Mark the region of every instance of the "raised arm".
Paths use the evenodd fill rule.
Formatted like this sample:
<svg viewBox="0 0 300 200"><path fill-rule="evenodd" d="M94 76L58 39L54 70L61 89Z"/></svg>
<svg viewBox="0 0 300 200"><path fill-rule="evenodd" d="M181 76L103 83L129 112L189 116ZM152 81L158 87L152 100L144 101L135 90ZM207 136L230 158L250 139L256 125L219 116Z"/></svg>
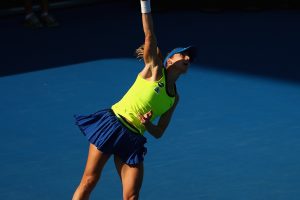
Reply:
<svg viewBox="0 0 300 200"><path fill-rule="evenodd" d="M145 78L149 78L153 80L158 80L161 76L162 72L162 64L161 57L159 56L156 37L154 32L153 21L151 13L151 9L150 0L140 0L141 6L142 19L143 29L145 36L144 47L143 58L145 63L145 67L141 73L141 75Z"/></svg>

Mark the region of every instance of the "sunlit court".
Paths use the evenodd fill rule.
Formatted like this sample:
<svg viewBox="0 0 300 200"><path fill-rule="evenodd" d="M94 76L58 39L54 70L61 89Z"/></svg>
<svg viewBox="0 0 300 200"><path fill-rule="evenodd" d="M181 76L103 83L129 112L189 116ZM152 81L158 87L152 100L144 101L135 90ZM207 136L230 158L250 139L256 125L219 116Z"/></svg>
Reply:
<svg viewBox="0 0 300 200"><path fill-rule="evenodd" d="M156 3L152 14L158 43L164 56L168 51L177 46L195 45L198 49L197 57L188 70L176 83L177 90L180 96L180 101L164 134L159 140L145 132L147 152L144 162L144 177L139 199L146 200L298 200L300 195L300 134L300 101L299 22L300 18L299 11L291 9L245 10L180 9L160 7L159 2L151 1ZM0 199L15 200L36 200L71 199L74 192L80 181L86 163L89 143L75 124L73 114L88 114L107 108L120 100L134 82L138 74L144 66L144 62L135 58L133 54L135 50L144 40L140 10L129 1L121 2L116 1L112 3L103 2L84 5L53 7L53 13L60 22L59 27L36 30L26 29L19 23L23 16L19 13L0 17L0 51L1 55L0 64L0 133L1 137L0 154ZM89 199L117 200L122 198L122 185L114 164L113 158L110 158L102 171L101 177Z"/></svg>

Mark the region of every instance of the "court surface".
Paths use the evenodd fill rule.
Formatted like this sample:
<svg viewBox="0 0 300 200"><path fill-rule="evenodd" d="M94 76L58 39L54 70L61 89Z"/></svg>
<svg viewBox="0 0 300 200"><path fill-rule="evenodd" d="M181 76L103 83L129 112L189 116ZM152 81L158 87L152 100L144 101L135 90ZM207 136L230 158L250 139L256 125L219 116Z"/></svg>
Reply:
<svg viewBox="0 0 300 200"><path fill-rule="evenodd" d="M165 134L160 140L154 139L146 132L148 153L145 159L145 174L140 199L145 200L162 199L219 200L297 200L300 195L300 144L300 86L295 78L297 74L291 73L299 63L295 58L296 37L298 29L293 22L300 15L293 13L233 13L214 14L191 12L182 13L171 12L156 14L158 35L162 35L163 51L173 43L164 31L172 25L162 25L173 18L184 21L192 17L174 37L180 44L180 38L186 33L187 39L201 48L199 58L191 67L188 73L179 79L177 86L181 99L172 121ZM131 56L134 49L143 38L138 14L130 13L124 17L113 15L109 19L95 18L97 9L107 9L101 6L67 10L63 13L56 11L57 16L64 19L64 26L59 29L36 32L25 30L12 24L12 19L1 20L2 25L9 27L3 33L8 39L3 43L1 69L6 66L22 71L21 67L33 69L24 73L10 74L0 77L0 121L1 127L0 164L0 199L18 200L47 199L70 199L81 177L85 164L88 147L87 141L74 124L73 114L84 114L107 108L120 99L133 82L143 64ZM121 199L121 185L112 160L110 160L103 171L101 180L93 192L91 199L101 199L108 200ZM32 41L34 48L26 48L19 42L27 36ZM116 22L125 30L120 40L117 33ZM291 72L274 73L284 64ZM82 21L73 19L79 12L83 15ZM194 23L198 24L195 30L188 29ZM272 34L274 30L282 31L278 35ZM41 44L43 36L50 38ZM97 21L104 26L96 27ZM244 66L243 70L237 70L239 66ZM215 32L223 29L223 34ZM121 8L121 14L127 14ZM24 40L26 46L30 40Z"/></svg>

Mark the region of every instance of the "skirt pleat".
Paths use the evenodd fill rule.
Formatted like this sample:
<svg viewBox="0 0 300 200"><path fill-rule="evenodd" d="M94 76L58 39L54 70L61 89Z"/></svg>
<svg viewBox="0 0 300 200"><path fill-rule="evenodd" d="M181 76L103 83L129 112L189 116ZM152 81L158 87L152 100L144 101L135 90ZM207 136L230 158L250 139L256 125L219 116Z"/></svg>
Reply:
<svg viewBox="0 0 300 200"><path fill-rule="evenodd" d="M86 137L89 142L95 145L98 149L104 153L110 154L114 154L120 157L122 161L128 164L133 165L137 164L143 161L147 150L144 145L147 141L145 137L132 132L125 126L121 123L111 109L106 109L98 111L92 114L84 115L74 115L75 123Z"/></svg>

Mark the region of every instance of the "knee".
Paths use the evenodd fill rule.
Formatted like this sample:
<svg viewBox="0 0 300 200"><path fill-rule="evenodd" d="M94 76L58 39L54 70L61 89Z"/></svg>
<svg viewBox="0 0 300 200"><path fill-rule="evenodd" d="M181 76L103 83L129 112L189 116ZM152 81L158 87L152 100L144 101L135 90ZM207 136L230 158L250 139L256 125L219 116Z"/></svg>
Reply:
<svg viewBox="0 0 300 200"><path fill-rule="evenodd" d="M90 175L86 175L81 182L81 184L80 184L83 191L87 193L90 193L93 189L97 183L99 179L99 176Z"/></svg>
<svg viewBox="0 0 300 200"><path fill-rule="evenodd" d="M134 193L124 193L123 196L123 200L138 200L139 194L140 193L136 192Z"/></svg>

